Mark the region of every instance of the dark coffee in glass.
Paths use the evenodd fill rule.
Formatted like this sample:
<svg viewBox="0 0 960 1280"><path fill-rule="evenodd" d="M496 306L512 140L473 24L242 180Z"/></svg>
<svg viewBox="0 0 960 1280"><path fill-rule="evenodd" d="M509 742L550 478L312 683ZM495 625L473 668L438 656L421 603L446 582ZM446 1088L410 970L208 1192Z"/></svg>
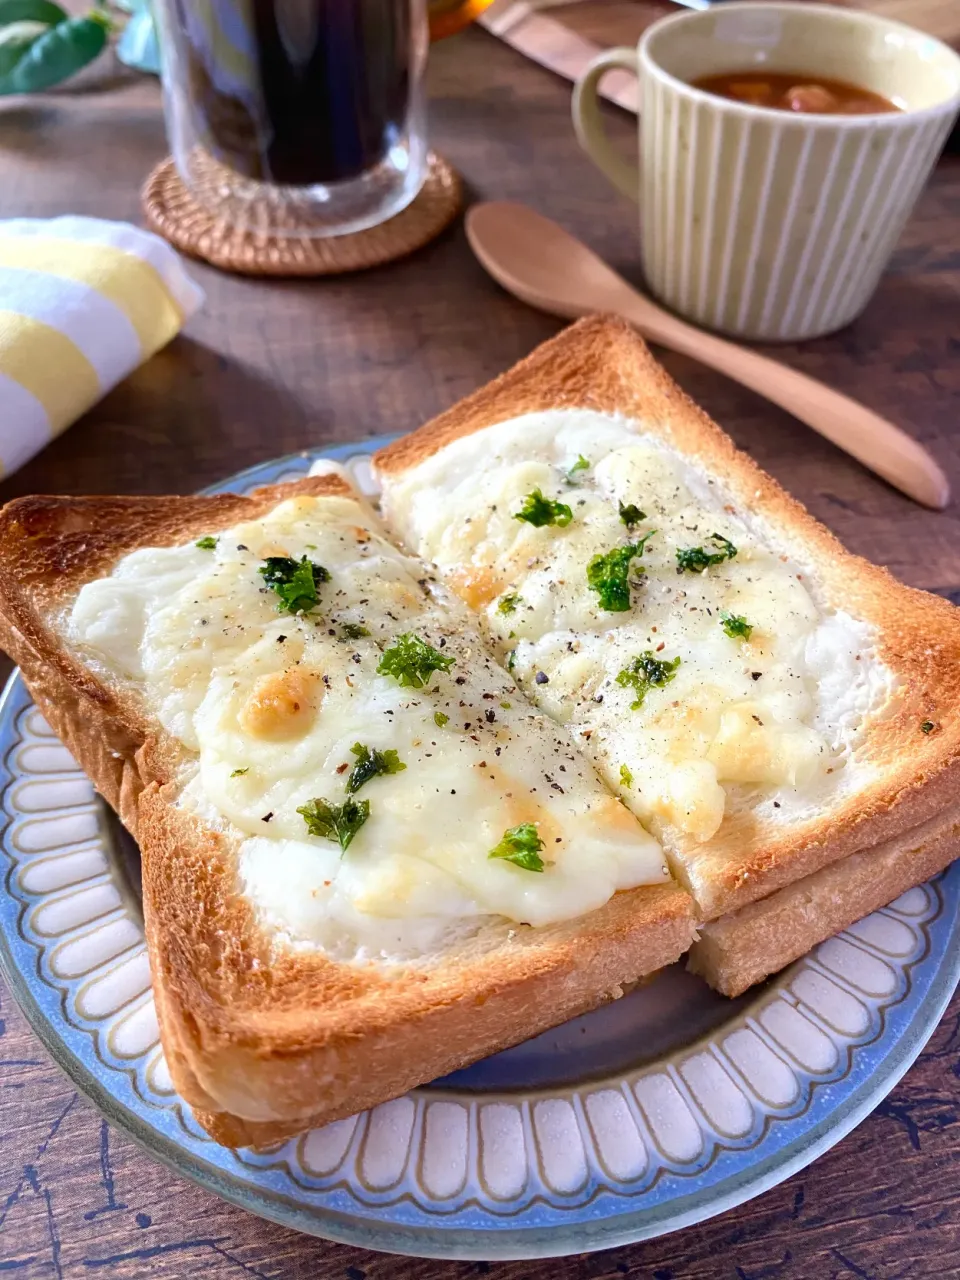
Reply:
<svg viewBox="0 0 960 1280"><path fill-rule="evenodd" d="M426 159L421 82L427 39L424 0L160 0L168 125L179 170L197 197L216 204L222 217L280 231L336 234L377 223L406 205L422 184Z"/></svg>

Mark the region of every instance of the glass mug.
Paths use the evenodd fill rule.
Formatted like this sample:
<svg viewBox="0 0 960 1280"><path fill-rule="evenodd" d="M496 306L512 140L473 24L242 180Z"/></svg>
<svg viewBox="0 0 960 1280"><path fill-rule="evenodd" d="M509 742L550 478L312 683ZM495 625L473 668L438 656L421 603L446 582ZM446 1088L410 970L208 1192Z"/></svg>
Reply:
<svg viewBox="0 0 960 1280"><path fill-rule="evenodd" d="M160 33L167 132L178 172L195 199L230 223L270 235L341 235L371 227L395 215L413 200L424 182L428 159L423 81L429 39L451 34L487 8L486 0L387 0L153 0Z"/></svg>

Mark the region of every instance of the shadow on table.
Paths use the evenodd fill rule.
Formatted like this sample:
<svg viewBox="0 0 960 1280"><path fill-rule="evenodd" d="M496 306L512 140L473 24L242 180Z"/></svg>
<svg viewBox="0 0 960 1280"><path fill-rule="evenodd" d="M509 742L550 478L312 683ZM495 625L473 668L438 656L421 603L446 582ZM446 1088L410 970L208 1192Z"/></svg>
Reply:
<svg viewBox="0 0 960 1280"><path fill-rule="evenodd" d="M98 405L0 485L0 502L31 492L84 493L191 493L233 471L306 445L308 413L300 401L271 378L182 335L113 390Z"/></svg>

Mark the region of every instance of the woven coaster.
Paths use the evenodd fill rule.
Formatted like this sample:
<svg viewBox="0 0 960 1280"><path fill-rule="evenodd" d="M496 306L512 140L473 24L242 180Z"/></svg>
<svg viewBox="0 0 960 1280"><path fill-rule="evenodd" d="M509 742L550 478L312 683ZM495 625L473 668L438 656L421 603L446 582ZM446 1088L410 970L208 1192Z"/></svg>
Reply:
<svg viewBox="0 0 960 1280"><path fill-rule="evenodd" d="M149 226L180 251L231 272L265 276L316 276L350 272L374 267L404 257L428 243L449 225L461 208L463 193L459 174L441 157L431 152L425 186L406 209L381 224L356 233L329 237L283 236L241 227L223 220L195 200L181 180L170 157L153 169L141 191L141 202Z"/></svg>

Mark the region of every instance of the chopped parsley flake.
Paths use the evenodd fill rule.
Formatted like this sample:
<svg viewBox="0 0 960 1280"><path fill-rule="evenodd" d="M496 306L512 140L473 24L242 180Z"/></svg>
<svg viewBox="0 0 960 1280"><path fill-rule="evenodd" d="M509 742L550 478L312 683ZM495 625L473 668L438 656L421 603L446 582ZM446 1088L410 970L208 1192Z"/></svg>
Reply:
<svg viewBox="0 0 960 1280"><path fill-rule="evenodd" d="M524 823L506 830L501 840L488 854L490 859L505 859L526 870L536 872L543 872L545 865L539 853L544 847L544 843L538 834L536 826L532 823Z"/></svg>
<svg viewBox="0 0 960 1280"><path fill-rule="evenodd" d="M353 623L344 623L341 629L342 638L352 640L369 636L370 632L367 628L359 624Z"/></svg>
<svg viewBox="0 0 960 1280"><path fill-rule="evenodd" d="M443 654L413 633L404 633L397 638L393 645L384 651L377 668L378 673L394 677L402 687L423 688L435 671L447 672L455 661L454 657Z"/></svg>
<svg viewBox="0 0 960 1280"><path fill-rule="evenodd" d="M674 678L681 661L679 657L672 660L659 660L651 650L647 650L616 676L616 683L622 687L633 689L636 694L636 700L630 704L632 710L640 708L648 691L652 688L663 688Z"/></svg>
<svg viewBox="0 0 960 1280"><path fill-rule="evenodd" d="M590 469L591 463L580 453L575 463L571 466L567 472L567 480L571 482L576 473Z"/></svg>
<svg viewBox="0 0 960 1280"><path fill-rule="evenodd" d="M318 586L330 580L329 570L303 556L299 562L288 556L266 557L265 563L258 571L266 583L276 592L280 599L279 611L293 613L308 612L318 605Z"/></svg>
<svg viewBox="0 0 960 1280"><path fill-rule="evenodd" d="M514 518L538 527L553 525L564 528L573 520L573 513L570 507L563 503L545 498L538 486L527 495L519 512L515 514Z"/></svg>
<svg viewBox="0 0 960 1280"><path fill-rule="evenodd" d="M515 592L509 592L502 596L499 601L497 606L498 612L503 615L509 615L514 613L522 601L520 596Z"/></svg>
<svg viewBox="0 0 960 1280"><path fill-rule="evenodd" d="M449 721L449 716L442 712L438 711L434 713L434 720L438 727L443 728Z"/></svg>
<svg viewBox="0 0 960 1280"><path fill-rule="evenodd" d="M214 550L218 543L218 538L212 535L205 535L196 541L195 545L198 549L205 550Z"/></svg>
<svg viewBox="0 0 960 1280"><path fill-rule="evenodd" d="M926 735L933 733L937 727L936 723L926 719L920 726L922 732Z"/></svg>
<svg viewBox="0 0 960 1280"><path fill-rule="evenodd" d="M233 770L229 776L232 778L244 775L249 771L249 767L242 767Z"/></svg>
<svg viewBox="0 0 960 1280"><path fill-rule="evenodd" d="M720 624L727 635L731 638L741 638L748 641L754 628L743 616L733 614L722 610L720 616Z"/></svg>
<svg viewBox="0 0 960 1280"><path fill-rule="evenodd" d="M737 549L728 539L714 532L707 540L717 547L716 552L705 551L703 546L676 550L678 573L686 571L698 573L702 573L710 566L719 564L726 560L731 560L737 556Z"/></svg>
<svg viewBox="0 0 960 1280"><path fill-rule="evenodd" d="M620 521L629 528L631 528L646 518L646 513L634 504L625 504L619 501L618 506Z"/></svg>
<svg viewBox="0 0 960 1280"><path fill-rule="evenodd" d="M626 787L632 787L633 783L633 776L627 765L621 765L619 773L621 784Z"/></svg>
<svg viewBox="0 0 960 1280"><path fill-rule="evenodd" d="M508 671L513 672L516 662L517 651L515 647L506 654L506 666Z"/></svg>
<svg viewBox="0 0 960 1280"><path fill-rule="evenodd" d="M612 612L627 612L631 606L630 590L628 581L631 561L636 557L642 556L647 541L655 531L651 531L636 543L616 548L605 554L597 554L589 562L586 573L589 588L598 593L600 608ZM635 572L643 572L642 568L638 566Z"/></svg>
<svg viewBox="0 0 960 1280"><path fill-rule="evenodd" d="M309 834L339 843L342 851L346 851L353 839L370 815L370 801L348 799L341 805L335 805L322 798L316 798L296 810L304 818Z"/></svg>
<svg viewBox="0 0 960 1280"><path fill-rule="evenodd" d="M347 779L345 789L348 794L354 794L368 782L379 776L393 775L405 770L407 766L400 761L396 750L390 749L383 751L372 749L358 742L349 750L358 759Z"/></svg>
<svg viewBox="0 0 960 1280"><path fill-rule="evenodd" d="M501 701L499 704L501 708L506 710L510 710L512 705L509 701Z"/></svg>

